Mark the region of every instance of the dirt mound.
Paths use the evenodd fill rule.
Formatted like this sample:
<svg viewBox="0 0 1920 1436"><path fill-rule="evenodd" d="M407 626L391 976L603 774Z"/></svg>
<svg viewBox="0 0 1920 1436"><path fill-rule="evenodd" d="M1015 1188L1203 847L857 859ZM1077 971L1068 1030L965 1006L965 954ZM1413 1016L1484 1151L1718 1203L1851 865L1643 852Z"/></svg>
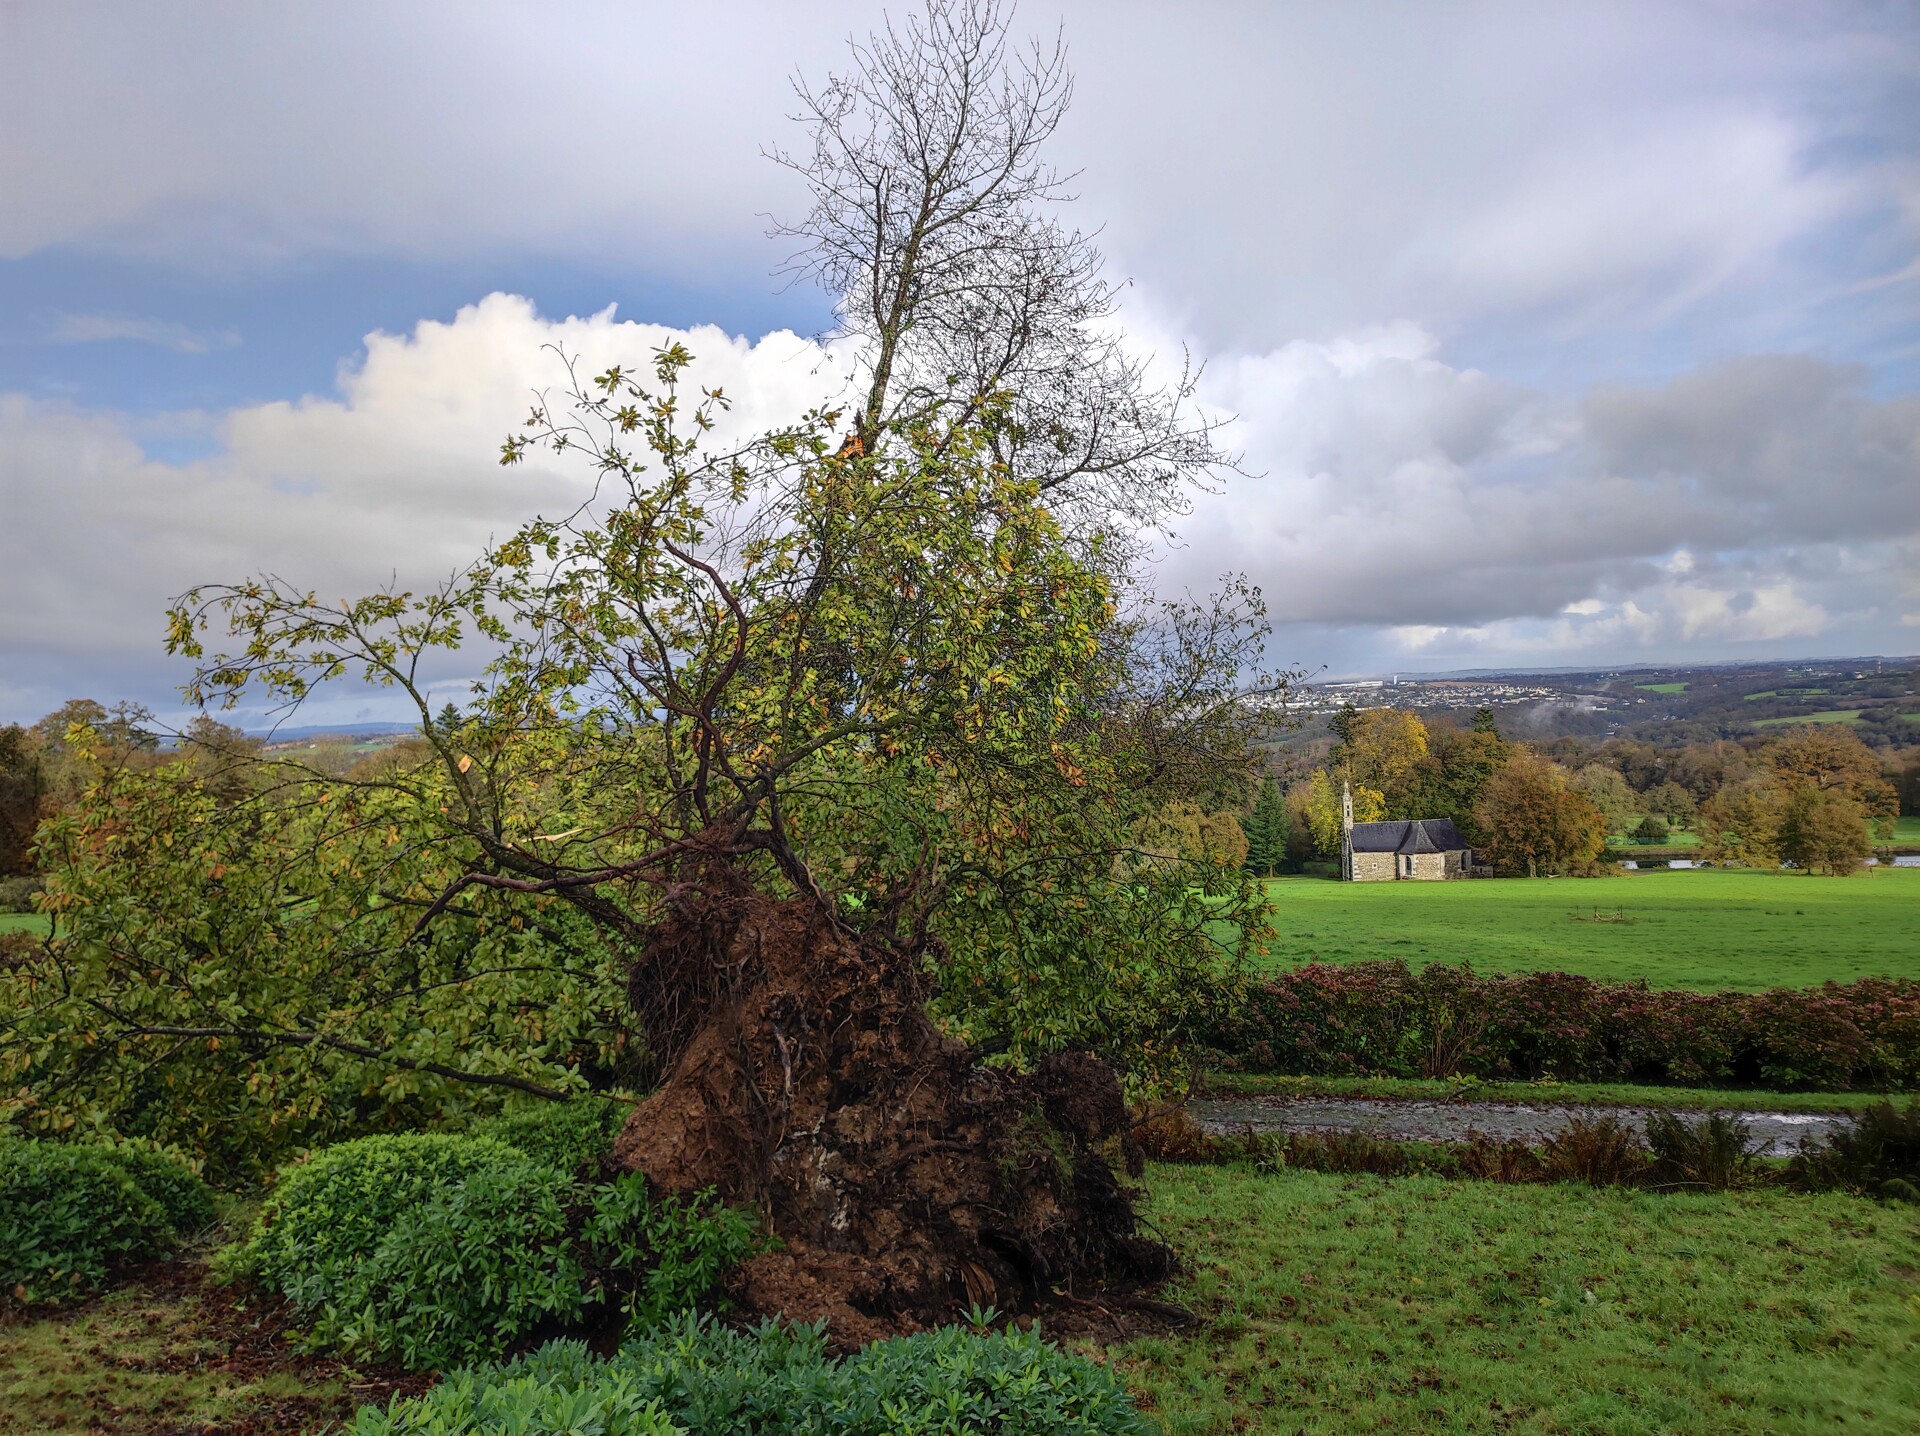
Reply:
<svg viewBox="0 0 1920 1436"><path fill-rule="evenodd" d="M629 1119L615 1147L615 1160L664 1189L685 1192L707 1187L764 1213L783 1247L743 1265L734 1294L749 1310L829 1321L838 1340L851 1344L949 1319L973 1305L1023 1312L1089 1283L1157 1281L1172 1268L1169 1250L1138 1235L1131 1197L1112 1171L1110 1156L1138 1167L1118 1084L1107 1065L1084 1053L1049 1058L1028 1076L980 1068L963 1045L940 1032L927 1015L926 952L851 933L809 901L770 899L721 874L672 903L633 973L633 1001L666 1073L660 1087Z"/></svg>

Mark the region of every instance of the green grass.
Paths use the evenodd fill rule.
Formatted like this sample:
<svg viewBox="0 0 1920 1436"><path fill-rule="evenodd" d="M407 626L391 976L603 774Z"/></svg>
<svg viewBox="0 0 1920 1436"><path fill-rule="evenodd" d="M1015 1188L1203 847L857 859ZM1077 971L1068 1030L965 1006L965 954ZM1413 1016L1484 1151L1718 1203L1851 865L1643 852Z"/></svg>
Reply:
<svg viewBox="0 0 1920 1436"><path fill-rule="evenodd" d="M1185 1254L1187 1269L1172 1293L1209 1320L1194 1334L1136 1339L1111 1354L1168 1436L1202 1433L1589 1433L1593 1436L1902 1433L1920 1429L1920 1209L1847 1197L1780 1194L1669 1196L1561 1185L1533 1187L1294 1173L1266 1177L1241 1168L1151 1168L1149 1215Z"/></svg>
<svg viewBox="0 0 1920 1436"><path fill-rule="evenodd" d="M1475 1102L1650 1107L1692 1111L1733 1110L1792 1112L1841 1112L1858 1110L1888 1099L1904 1107L1912 1094L1867 1092L1821 1093L1673 1087L1622 1083L1578 1084L1544 1080L1532 1082L1483 1082L1467 1079L1334 1078L1222 1073L1208 1075L1205 1089L1211 1095L1371 1098L1412 1101L1470 1100Z"/></svg>
<svg viewBox="0 0 1920 1436"><path fill-rule="evenodd" d="M0 913L0 933L12 931L25 931L42 934L50 930L50 920L46 915L27 913Z"/></svg>
<svg viewBox="0 0 1920 1436"><path fill-rule="evenodd" d="M1609 837L1609 847L1629 850L1640 848L1690 847L1699 845L1702 840L1698 833L1690 830L1677 828L1670 829L1668 838L1661 843L1641 844L1634 841L1630 836L1632 828L1637 826L1643 815L1635 816L1628 835Z"/></svg>
<svg viewBox="0 0 1920 1436"><path fill-rule="evenodd" d="M1830 690L1824 687L1803 687L1761 691L1744 695L1747 702L1778 697L1793 699L1829 694Z"/></svg>
<svg viewBox="0 0 1920 1436"><path fill-rule="evenodd" d="M1905 816L1897 819L1893 836L1891 842L1896 845L1920 845L1920 816ZM1882 841L1876 837L1875 842Z"/></svg>
<svg viewBox="0 0 1920 1436"><path fill-rule="evenodd" d="M1651 684L1642 684L1634 685L1637 689L1650 692L1669 695L1684 693L1688 690L1689 686L1688 682L1666 682Z"/></svg>
<svg viewBox="0 0 1920 1436"><path fill-rule="evenodd" d="M1823 710L1807 713L1756 720L1754 726L1772 726L1807 723L1826 723L1857 724L1864 710L1855 708L1843 710Z"/></svg>
<svg viewBox="0 0 1920 1436"><path fill-rule="evenodd" d="M1351 884L1311 878L1271 879L1277 937L1254 963L1269 969L1315 961L1339 963L1398 957L1417 967L1432 962L1471 963L1479 972L1570 971L1605 980L1646 980L1657 986L1707 991L1812 985L1871 976L1920 977L1920 870L1883 870L1846 878L1738 870L1659 870L1590 879L1488 879L1459 882ZM1585 920L1597 909L1621 922Z"/></svg>

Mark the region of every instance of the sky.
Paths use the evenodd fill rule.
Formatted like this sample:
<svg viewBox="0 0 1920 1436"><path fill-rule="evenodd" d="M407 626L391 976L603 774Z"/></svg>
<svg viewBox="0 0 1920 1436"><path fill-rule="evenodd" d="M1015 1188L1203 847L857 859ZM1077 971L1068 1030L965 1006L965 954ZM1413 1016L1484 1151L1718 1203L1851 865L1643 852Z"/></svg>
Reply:
<svg viewBox="0 0 1920 1436"><path fill-rule="evenodd" d="M1157 543L1159 588L1205 590L1234 570L1262 585L1275 623L1268 659L1330 675L1920 652L1920 7L1898 3L1187 3L1028 3L1016 28L1065 35L1078 88L1053 158L1079 172L1072 221L1100 232L1133 344L1206 361L1201 396L1242 456ZM783 281L768 218L802 214L805 196L762 150L800 140L788 76L824 77L885 13L879 4L433 3L0 4L0 707L0 721L30 720L77 695L177 709L183 665L162 652L166 601L189 587L268 571L326 593L432 583L524 518L584 492L579 470L493 462L532 391L556 383L556 343L593 365L635 361L674 336L737 398L740 429L777 423L833 392L840 370L814 340L830 325L830 297ZM313 705L313 722L396 716L383 696L350 689Z"/></svg>

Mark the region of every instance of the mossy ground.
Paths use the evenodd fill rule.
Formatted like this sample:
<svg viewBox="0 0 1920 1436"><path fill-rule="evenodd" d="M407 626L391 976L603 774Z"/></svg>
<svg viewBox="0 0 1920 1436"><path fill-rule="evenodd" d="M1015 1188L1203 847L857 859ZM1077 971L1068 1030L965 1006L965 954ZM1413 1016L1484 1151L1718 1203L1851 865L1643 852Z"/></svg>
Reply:
<svg viewBox="0 0 1920 1436"><path fill-rule="evenodd" d="M427 1382L392 1371L365 1371L298 1351L276 1312L221 1288L202 1286L203 1269L195 1261L156 1264L101 1298L71 1307L15 1312L0 1318L0 1433L222 1433L231 1436L328 1429L366 1401L384 1401L394 1389L420 1389Z"/></svg>

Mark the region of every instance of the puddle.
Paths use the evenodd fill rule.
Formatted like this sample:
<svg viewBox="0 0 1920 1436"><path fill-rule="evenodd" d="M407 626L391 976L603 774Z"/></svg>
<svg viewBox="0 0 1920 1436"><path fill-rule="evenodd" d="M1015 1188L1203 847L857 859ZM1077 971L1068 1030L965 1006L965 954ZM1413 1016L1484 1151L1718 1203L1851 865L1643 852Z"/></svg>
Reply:
<svg viewBox="0 0 1920 1436"><path fill-rule="evenodd" d="M1389 1139L1437 1142L1462 1142L1475 1132L1497 1141L1517 1139L1536 1145L1561 1132L1574 1117L1611 1113L1642 1127L1652 1109L1633 1107L1281 1097L1202 1098L1189 1103L1189 1111L1205 1129L1221 1134L1244 1131L1360 1131ZM1803 1138L1821 1140L1847 1120L1843 1113L1737 1111L1766 1156L1792 1156Z"/></svg>

